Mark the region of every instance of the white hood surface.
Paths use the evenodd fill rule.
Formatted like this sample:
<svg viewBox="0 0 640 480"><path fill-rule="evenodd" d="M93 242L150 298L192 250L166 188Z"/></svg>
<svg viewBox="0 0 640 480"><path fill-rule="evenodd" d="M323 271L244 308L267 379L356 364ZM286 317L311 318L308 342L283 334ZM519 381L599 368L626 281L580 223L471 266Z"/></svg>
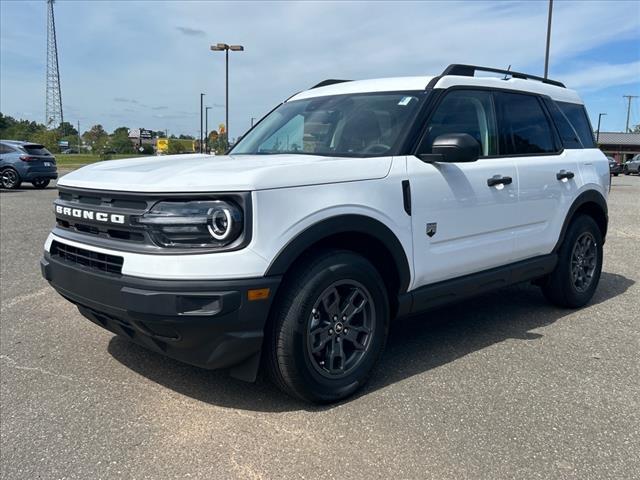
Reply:
<svg viewBox="0 0 640 480"><path fill-rule="evenodd" d="M391 166L391 157L367 158L351 158L288 154L276 155L257 155L217 156L198 154L189 154L104 161L85 166L64 176L59 181L57 185L101 190L147 192L205 192L248 191L364 180L378 179L387 176Z"/></svg>

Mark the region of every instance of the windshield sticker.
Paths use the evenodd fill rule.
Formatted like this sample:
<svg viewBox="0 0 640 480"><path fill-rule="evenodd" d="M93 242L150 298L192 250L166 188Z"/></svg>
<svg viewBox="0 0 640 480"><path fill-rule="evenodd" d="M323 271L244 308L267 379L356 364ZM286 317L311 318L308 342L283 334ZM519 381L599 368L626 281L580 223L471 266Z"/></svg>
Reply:
<svg viewBox="0 0 640 480"><path fill-rule="evenodd" d="M398 105L405 106L409 104L414 98L415 97L407 96L405 97L403 97L398 103Z"/></svg>

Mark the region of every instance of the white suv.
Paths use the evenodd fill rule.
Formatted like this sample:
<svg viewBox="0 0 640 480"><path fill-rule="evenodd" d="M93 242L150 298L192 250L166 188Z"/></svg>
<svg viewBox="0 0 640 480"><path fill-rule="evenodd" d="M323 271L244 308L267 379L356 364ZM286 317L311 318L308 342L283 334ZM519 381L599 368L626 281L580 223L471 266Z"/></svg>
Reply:
<svg viewBox="0 0 640 480"><path fill-rule="evenodd" d="M550 301L562 307L581 307L591 299L600 277L607 224L608 161L594 143L591 126L579 96L560 83L520 73L466 65L451 65L439 76L350 81L329 80L288 99L266 116L225 156L188 155L100 162L64 176L58 184L59 196L54 206L57 223L46 242L42 268L44 277L87 318L105 328L165 355L206 368L229 368L234 377L253 381L261 362L279 387L296 397L316 402L330 402L350 395L365 382L382 353L391 320L518 282L535 281ZM501 78L474 75L477 71L499 73Z"/></svg>

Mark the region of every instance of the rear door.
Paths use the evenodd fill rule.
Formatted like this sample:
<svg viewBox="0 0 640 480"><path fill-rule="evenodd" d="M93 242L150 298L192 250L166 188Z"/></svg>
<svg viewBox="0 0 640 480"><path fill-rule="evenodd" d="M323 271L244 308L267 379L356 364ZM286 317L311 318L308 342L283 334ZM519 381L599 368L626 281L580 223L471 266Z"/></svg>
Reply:
<svg viewBox="0 0 640 480"><path fill-rule="evenodd" d="M35 167L51 167L55 165L55 158L43 145L37 144L23 144L21 148L29 158L30 166Z"/></svg>
<svg viewBox="0 0 640 480"><path fill-rule="evenodd" d="M508 264L512 259L514 244L513 229L518 223L518 211L517 172L512 158L498 158L495 114L491 92L486 90L452 89L446 93L427 122L425 134L417 153L430 153L433 142L440 134L467 133L481 143L482 155L476 162L462 163L426 163L415 156L407 157L408 176L411 186L414 266L415 277L412 288ZM488 180L497 177L511 180L489 186Z"/></svg>
<svg viewBox="0 0 640 480"><path fill-rule="evenodd" d="M582 144L573 131L573 146L578 149L564 149L559 134L551 120L551 115L561 113L552 111L545 103L545 99L537 95L520 92L494 92L498 123L500 155L512 159L518 172L519 190L518 224L514 230L515 236L514 260L516 261L550 253L558 240L559 233L570 205L575 197L581 180L580 170L577 161Z"/></svg>

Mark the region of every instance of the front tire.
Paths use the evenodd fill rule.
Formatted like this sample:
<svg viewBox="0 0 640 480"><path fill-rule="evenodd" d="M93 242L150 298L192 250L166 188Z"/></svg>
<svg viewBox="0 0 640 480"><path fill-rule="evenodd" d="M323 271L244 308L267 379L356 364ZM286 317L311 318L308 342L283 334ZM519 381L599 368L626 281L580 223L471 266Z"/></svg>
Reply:
<svg viewBox="0 0 640 480"><path fill-rule="evenodd" d="M19 188L21 184L21 180L19 175L17 171L10 167L6 168L0 172L0 183L3 188L10 189L15 189Z"/></svg>
<svg viewBox="0 0 640 480"><path fill-rule="evenodd" d="M597 287L600 278L603 258L602 239L601 231L592 217L585 215L580 215L571 222L558 254L558 263L555 269L541 286L546 298L555 305L567 308L575 308L582 307L590 301Z"/></svg>
<svg viewBox="0 0 640 480"><path fill-rule="evenodd" d="M266 339L266 365L272 379L283 391L297 398L316 403L334 402L351 395L365 383L382 352L387 338L389 322L389 303L384 282L373 265L363 257L347 251L328 250L310 257L286 278L272 316Z"/></svg>
<svg viewBox="0 0 640 480"><path fill-rule="evenodd" d="M39 189L43 189L47 187L50 183L50 179L46 178L37 178L33 180L32 184L35 188Z"/></svg>

